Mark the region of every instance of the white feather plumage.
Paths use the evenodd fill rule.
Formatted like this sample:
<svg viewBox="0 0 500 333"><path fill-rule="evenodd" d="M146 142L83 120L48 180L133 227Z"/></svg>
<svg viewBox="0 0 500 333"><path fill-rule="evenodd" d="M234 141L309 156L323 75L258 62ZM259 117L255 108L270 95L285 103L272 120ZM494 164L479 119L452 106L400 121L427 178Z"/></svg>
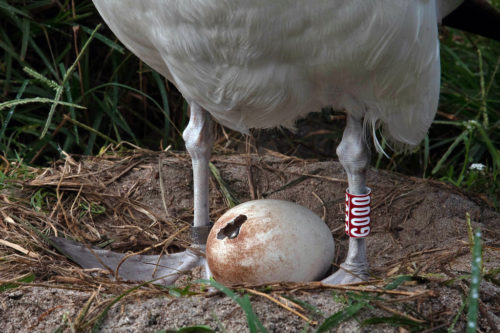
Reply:
<svg viewBox="0 0 500 333"><path fill-rule="evenodd" d="M210 112L217 121L228 127L244 132L249 128L266 128L276 126L292 126L296 118L327 105L365 118L365 123L382 125L389 138L397 142L409 145L418 144L426 133L434 117L438 101L440 74L437 22L456 5L454 0L439 2L429 0L328 0L111 0L94 0L95 5L111 29L125 45L145 62L175 84L188 101L195 102Z"/></svg>
<svg viewBox="0 0 500 333"><path fill-rule="evenodd" d="M371 157L364 139L362 119L374 129L381 124L389 139L403 145L417 145L428 130L436 111L439 91L440 71L437 23L459 4L461 0L93 0L96 6L112 30L125 45L145 62L175 84L191 105L190 121L183 133L187 150L192 158L194 215L193 224L194 246L203 252L206 245L205 235L209 229L209 161L213 139L213 129L206 110L219 122L231 128L245 132L252 127L292 126L296 118L327 105L349 112L341 143L336 152L347 174L349 195L367 198L366 173ZM162 283L169 285L178 278L180 272L206 263L206 259L189 250L153 259L159 266L146 264L153 256L137 256L123 263L120 276L128 280L148 280L163 275ZM338 271L322 280L326 284L342 284L361 281L369 278L365 238L350 237L347 257ZM101 250L88 251L86 247L56 238L57 243L84 267L110 267L117 272L116 262L122 263L123 254L105 253ZM363 224L364 236L371 226ZM210 276L209 268L205 267L206 278ZM95 253L101 254L96 261ZM352 228L360 231L353 223Z"/></svg>

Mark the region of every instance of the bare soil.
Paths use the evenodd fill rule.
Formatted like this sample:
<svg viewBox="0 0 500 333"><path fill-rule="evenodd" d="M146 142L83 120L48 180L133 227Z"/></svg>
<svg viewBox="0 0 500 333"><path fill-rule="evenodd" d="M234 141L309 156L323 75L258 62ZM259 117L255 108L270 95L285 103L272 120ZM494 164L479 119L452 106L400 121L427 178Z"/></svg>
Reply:
<svg viewBox="0 0 500 333"><path fill-rule="evenodd" d="M247 332L245 312L230 298L221 293L203 289L195 282L200 272L195 270L176 283L179 289L171 290L149 284L131 291L116 302L116 297L138 284L115 281L103 273L81 269L54 250L47 241L47 235L63 235L91 244L102 244L110 239L108 248L118 251L144 251L154 253L180 251L191 244L187 227L192 219L192 184L190 159L184 154L139 151L129 154L112 154L91 158L70 157L45 170L31 170L32 179L17 182L13 187L0 193L0 229L5 243L0 244L0 286L27 276L35 276L34 281L17 283L17 287L0 291L0 332L52 332L89 331L101 313L109 307L100 328L101 332L156 332L203 324L217 331L232 332ZM373 193L372 233L367 240L373 282L361 286L329 287L316 284L281 284L263 288L252 286L237 290L240 294L249 293L253 309L269 332L313 332L328 317L344 308L360 294L370 305L331 330L341 332L370 332L447 331L452 324L457 333L465 330L467 307L462 307L469 290L471 253L467 219L468 213L472 228L482 230L484 277L481 284L479 331L497 333L500 326L500 289L499 285L500 249L499 229L500 215L479 198L442 183L371 169L368 174L368 181ZM263 198L289 200L309 208L323 218L333 233L336 243L335 266L342 262L347 251L348 238L343 232L345 173L337 161L302 160L273 153L259 155L215 155L212 160L224 183L210 178L211 217L214 221L228 209L228 200L221 189L225 186L239 202ZM412 279L390 292L382 287L399 275L411 275ZM399 323L361 325L367 318L402 318ZM188 285L192 294L178 295ZM287 305L301 314L303 318L281 305ZM283 297L300 300L299 305ZM172 241L163 241L178 233Z"/></svg>

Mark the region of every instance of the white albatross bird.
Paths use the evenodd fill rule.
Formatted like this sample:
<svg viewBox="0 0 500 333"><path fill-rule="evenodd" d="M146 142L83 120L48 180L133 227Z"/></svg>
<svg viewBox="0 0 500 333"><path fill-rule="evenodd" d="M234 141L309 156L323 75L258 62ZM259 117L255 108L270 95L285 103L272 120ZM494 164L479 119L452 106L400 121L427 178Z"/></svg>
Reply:
<svg viewBox="0 0 500 333"><path fill-rule="evenodd" d="M127 280L150 280L161 277L160 283L171 284L181 272L206 263L205 259L196 253L205 250L206 239L210 228L208 192L209 176L208 166L213 142L212 119L232 129L246 133L249 128L291 127L297 118L328 105L347 113L347 123L337 154L348 176L348 194L366 198L369 191L366 185L366 171L371 160L366 138L375 128L381 127L386 138L395 143L407 146L417 145L427 133L437 109L440 81L438 23L461 4L459 0L187 0L92 0L110 28L123 43L143 61L176 85L190 105L190 121L182 136L192 160L194 183L194 205L193 240L199 251L190 250L167 256L136 256L128 259L120 266L119 275ZM368 278L365 236L369 233L369 228L355 230L352 226L347 257L337 272L322 281L333 284L353 282ZM114 270L124 255L96 249L91 252L84 246L62 239L54 239L55 243L84 268L108 266Z"/></svg>

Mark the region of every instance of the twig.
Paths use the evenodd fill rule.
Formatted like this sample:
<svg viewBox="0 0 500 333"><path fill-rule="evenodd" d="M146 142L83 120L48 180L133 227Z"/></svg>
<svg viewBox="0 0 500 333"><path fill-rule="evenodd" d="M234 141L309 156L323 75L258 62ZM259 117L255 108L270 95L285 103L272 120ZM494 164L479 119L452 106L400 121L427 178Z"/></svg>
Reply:
<svg viewBox="0 0 500 333"><path fill-rule="evenodd" d="M301 176L313 178L320 179L332 182L335 182L348 183L347 179L343 179L332 177L319 175L311 174L295 171L287 170L289 169L281 170L268 166L266 166L262 169L266 169L272 172L286 173ZM228 160L224 159L224 163L232 164L237 165L245 166L248 164L240 162L232 160ZM293 161L297 161L297 159L288 158Z"/></svg>
<svg viewBox="0 0 500 333"><path fill-rule="evenodd" d="M326 206L323 200L313 191L312 192L313 196L321 203L323 210L323 214L321 218L324 221L326 217L327 211Z"/></svg>
<svg viewBox="0 0 500 333"><path fill-rule="evenodd" d="M161 155L159 155L158 162L158 167L159 181L161 198L166 217L170 216L167 205L166 200L166 193L164 184L163 180L162 165L162 160Z"/></svg>
<svg viewBox="0 0 500 333"><path fill-rule="evenodd" d="M78 126L90 132L95 134L100 137L114 144L119 144L119 142L104 134L87 125L69 117L68 115L64 114L63 116L65 120L69 121ZM58 103L62 105L62 102Z"/></svg>
<svg viewBox="0 0 500 333"><path fill-rule="evenodd" d="M410 320L419 323L424 323L427 321L419 319L418 319L412 316L401 312L395 309L393 309L384 305L381 302L375 301L372 302L380 308L388 312L396 315Z"/></svg>
<svg viewBox="0 0 500 333"><path fill-rule="evenodd" d="M484 304L480 299L479 301L479 310L481 314L487 321L490 327L494 333L499 333L500 331L494 320L486 308Z"/></svg>
<svg viewBox="0 0 500 333"><path fill-rule="evenodd" d="M5 163L5 170L3 170L3 174L6 175L9 173L10 169L10 163L6 157L2 155L0 155L0 159Z"/></svg>
<svg viewBox="0 0 500 333"><path fill-rule="evenodd" d="M92 303L99 293L101 288L101 286L100 285L98 289L94 291L78 314L74 322L74 326L76 327L80 326L82 322L89 310Z"/></svg>
<svg viewBox="0 0 500 333"><path fill-rule="evenodd" d="M246 161L247 163L246 167L247 169L247 174L248 182L250 197L252 200L256 200L257 198L256 194L254 181L252 169L252 164L250 155L247 155Z"/></svg>
<svg viewBox="0 0 500 333"><path fill-rule="evenodd" d="M121 172L117 175L105 182L104 185L106 185L106 186L111 184L120 178L127 173L132 169L139 164L140 164L144 161L140 160L137 160L137 161L133 163L128 166Z"/></svg>
<svg viewBox="0 0 500 333"><path fill-rule="evenodd" d="M64 219L65 222L68 228L73 234L74 235L79 235L73 228L72 224L70 224L66 211L62 203L62 196L60 192L60 187L62 182L63 182L64 177L64 173L65 172L61 173L60 181L58 183L56 187L56 194L57 202L56 206L59 206L63 215Z"/></svg>
<svg viewBox="0 0 500 333"><path fill-rule="evenodd" d="M17 284L19 283L18 281L22 280L28 277L32 276L33 273L29 272L31 273L22 274L24 275L19 276L6 280L0 280L0 285L10 284L15 283L13 284Z"/></svg>
<svg viewBox="0 0 500 333"><path fill-rule="evenodd" d="M38 317L35 323L32 324L29 328L29 330L33 330L42 320L56 310L64 307L63 305L59 305L54 307L46 311L39 316Z"/></svg>
<svg viewBox="0 0 500 333"><path fill-rule="evenodd" d="M123 257L117 266L114 272L114 276L118 281L118 273L121 266L128 258L144 253L151 250L155 248L161 247L173 241L173 239L186 230L191 226L185 226L160 243L154 245L137 252L128 254Z"/></svg>
<svg viewBox="0 0 500 333"><path fill-rule="evenodd" d="M274 295L276 296L283 301L284 301L285 304L290 304L290 307L293 307L299 310L300 311L306 311L303 307L287 298L282 296L278 294L279 295Z"/></svg>
<svg viewBox="0 0 500 333"><path fill-rule="evenodd" d="M450 324L446 323L443 323L443 324L436 326L421 332L422 333L431 333L440 329L448 326Z"/></svg>
<svg viewBox="0 0 500 333"><path fill-rule="evenodd" d="M35 259L39 259L40 257L40 255L34 252L28 250L18 245L2 239L0 239L0 244L11 248L28 256Z"/></svg>
<svg viewBox="0 0 500 333"><path fill-rule="evenodd" d="M16 285L30 287L35 287L50 288L57 289L70 290L86 292L94 291L96 289L90 288L81 288L68 286L60 285L53 285L46 283L33 283L15 282ZM0 280L0 285L10 282L5 282L4 280Z"/></svg>
<svg viewBox="0 0 500 333"><path fill-rule="evenodd" d="M332 285L317 281L304 283L296 282L279 283L268 285L270 284L258 285L243 285L240 287L257 289L262 288L269 288L271 291L300 290L329 289L375 293L381 294L396 295L411 297L433 296L435 293L431 290L422 290L411 292L412 291L392 290L388 290L375 287L365 287L365 285L372 285L378 283L384 282L384 280L368 280L370 281L359 282L350 284Z"/></svg>
<svg viewBox="0 0 500 333"><path fill-rule="evenodd" d="M277 304L292 313L298 316L304 320L311 325L317 325L317 322L310 319L305 316L297 311L291 308L285 304L279 301L267 294L251 289L245 288L244 290L252 294L261 296Z"/></svg>
<svg viewBox="0 0 500 333"><path fill-rule="evenodd" d="M289 170L279 170L281 172L287 173L299 176L307 177L325 180L332 182L336 182L347 183L349 182L345 179L342 179L333 177L318 175L305 173L301 172L297 172ZM268 167L266 168L270 169L274 169L274 171L279 171L276 169Z"/></svg>

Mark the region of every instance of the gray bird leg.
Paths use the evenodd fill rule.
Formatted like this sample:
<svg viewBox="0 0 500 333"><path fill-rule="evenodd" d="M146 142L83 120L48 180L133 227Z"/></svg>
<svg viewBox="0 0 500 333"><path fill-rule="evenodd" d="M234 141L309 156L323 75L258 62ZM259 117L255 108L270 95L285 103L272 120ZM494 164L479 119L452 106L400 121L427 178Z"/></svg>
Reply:
<svg viewBox="0 0 500 333"><path fill-rule="evenodd" d="M133 281L147 281L157 279L154 283L168 285L176 281L180 274L200 265L205 267L205 277L210 277L210 272L205 258L197 253L205 252L206 242L210 228L208 199L209 171L208 165L211 154L211 150L214 138L212 121L210 115L194 102L191 106L191 113L189 123L183 134L187 149L192 159L194 188L194 219L192 231L194 250L188 249L183 252L160 256L156 255L140 255L128 257L123 261L125 254L100 249L95 247L91 248L64 238L53 237L52 241L59 250L69 256L74 261L84 268L100 268L116 270L119 265L118 275L121 279Z"/></svg>
<svg viewBox="0 0 500 333"><path fill-rule="evenodd" d="M370 159L370 152L365 140L365 133L362 119L358 119L348 114L346 127L344 131L342 140L337 149L337 154L341 163L346 171L348 178L349 193L353 194L366 194L368 190L366 186L366 173ZM349 247L346 259L340 266L339 270L321 282L331 284L343 284L363 281L368 279L368 263L366 255L366 243L365 238L353 238L351 237L349 241Z"/></svg>
<svg viewBox="0 0 500 333"><path fill-rule="evenodd" d="M209 161L214 140L213 129L213 123L209 113L196 104L192 103L189 123L183 133L183 138L185 142L186 148L190 155L192 160L194 193L194 227L197 228L209 227Z"/></svg>
<svg viewBox="0 0 500 333"><path fill-rule="evenodd" d="M183 133L183 137L188 151L192 159L194 198L194 219L192 231L193 240L201 251L205 252L206 248L206 243L210 229L209 204L209 164L214 138L214 126L210 114L195 103L191 103L191 111L189 123ZM205 269L205 277L209 278L211 274L207 262L205 258L200 258Z"/></svg>

